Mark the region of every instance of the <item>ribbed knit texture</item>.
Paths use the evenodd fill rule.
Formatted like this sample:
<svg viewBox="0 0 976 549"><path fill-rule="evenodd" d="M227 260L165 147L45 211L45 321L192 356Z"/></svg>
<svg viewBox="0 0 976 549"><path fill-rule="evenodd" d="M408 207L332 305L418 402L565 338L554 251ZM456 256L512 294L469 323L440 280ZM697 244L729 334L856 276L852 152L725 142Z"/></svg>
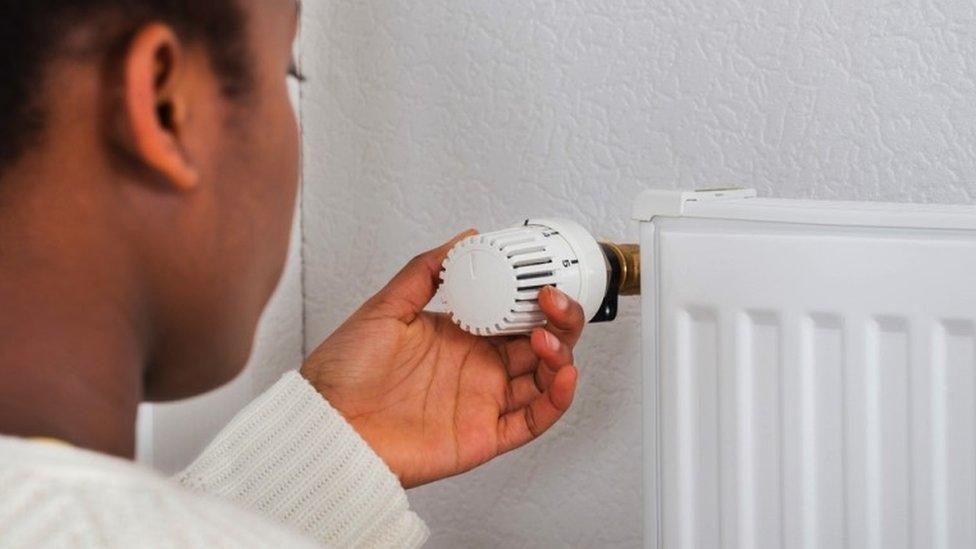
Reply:
<svg viewBox="0 0 976 549"><path fill-rule="evenodd" d="M429 535L422 521L409 510L406 496L395 476L344 419L297 373L290 373L236 416L201 455L178 479L188 490L154 472L127 461L69 447L42 444L0 436L0 547L307 547L324 545L338 547L419 547Z"/></svg>
<svg viewBox="0 0 976 549"><path fill-rule="evenodd" d="M191 466L177 477L184 486L233 500L242 505L288 524L320 542L341 547L378 546L417 547L426 540L427 530L420 519L409 510L406 494L392 472L342 417L297 372L292 372L238 414Z"/></svg>

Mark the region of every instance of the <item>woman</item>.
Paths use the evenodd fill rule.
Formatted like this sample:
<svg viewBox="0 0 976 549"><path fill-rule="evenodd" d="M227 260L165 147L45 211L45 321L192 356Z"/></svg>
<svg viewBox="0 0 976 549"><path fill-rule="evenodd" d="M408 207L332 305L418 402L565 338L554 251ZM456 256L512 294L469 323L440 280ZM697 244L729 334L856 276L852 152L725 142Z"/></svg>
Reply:
<svg viewBox="0 0 976 549"><path fill-rule="evenodd" d="M234 378L245 365L258 319L277 283L286 254L298 178L298 132L285 87L299 10L295 0L3 0L0 4L0 338L0 472L0 546L41 546L418 546L426 539L426 527L410 510L403 490L463 472L535 439L556 422L571 404L577 379L571 352L584 325L581 308L553 288L539 297L550 324L530 337L488 341L463 333L443 317L422 311L435 292L440 264L454 241L417 257L314 352L299 372L289 374L237 416L191 467L172 482L131 463L138 403L171 400L204 393Z"/></svg>

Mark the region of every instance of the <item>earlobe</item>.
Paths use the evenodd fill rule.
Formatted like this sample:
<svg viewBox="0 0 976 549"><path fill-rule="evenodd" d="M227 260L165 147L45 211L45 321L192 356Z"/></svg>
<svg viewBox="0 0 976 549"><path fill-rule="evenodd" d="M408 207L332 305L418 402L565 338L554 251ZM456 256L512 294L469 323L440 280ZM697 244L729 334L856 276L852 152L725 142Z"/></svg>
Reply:
<svg viewBox="0 0 976 549"><path fill-rule="evenodd" d="M184 145L182 134L186 125L189 92L185 78L186 62L184 48L171 28L158 24L153 24L140 29L130 44L123 61L123 112L127 132L125 147L139 162L163 176L166 181L178 190L188 190L196 187L200 179L199 172Z"/></svg>

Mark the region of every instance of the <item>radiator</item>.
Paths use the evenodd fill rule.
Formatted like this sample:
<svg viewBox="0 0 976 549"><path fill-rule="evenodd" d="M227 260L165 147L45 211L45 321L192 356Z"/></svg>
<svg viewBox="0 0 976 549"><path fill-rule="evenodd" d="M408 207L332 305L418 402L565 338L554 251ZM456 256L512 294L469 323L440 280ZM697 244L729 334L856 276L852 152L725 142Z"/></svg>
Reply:
<svg viewBox="0 0 976 549"><path fill-rule="evenodd" d="M976 547L976 207L762 199L749 190L691 192L646 192L636 203L635 217L641 221L643 296L645 546L655 548Z"/></svg>

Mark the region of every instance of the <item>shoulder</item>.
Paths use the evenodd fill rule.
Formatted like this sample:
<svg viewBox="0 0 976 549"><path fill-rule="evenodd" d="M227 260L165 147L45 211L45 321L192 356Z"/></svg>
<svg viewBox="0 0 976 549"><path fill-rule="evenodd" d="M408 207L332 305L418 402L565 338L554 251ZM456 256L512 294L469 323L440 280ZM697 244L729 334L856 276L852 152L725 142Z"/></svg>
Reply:
<svg viewBox="0 0 976 549"><path fill-rule="evenodd" d="M0 436L0 547L75 546L108 547L154 546L205 547L252 547L277 545L300 546L304 541L280 525L221 500L190 492L153 471L126 461L72 448L36 444Z"/></svg>

